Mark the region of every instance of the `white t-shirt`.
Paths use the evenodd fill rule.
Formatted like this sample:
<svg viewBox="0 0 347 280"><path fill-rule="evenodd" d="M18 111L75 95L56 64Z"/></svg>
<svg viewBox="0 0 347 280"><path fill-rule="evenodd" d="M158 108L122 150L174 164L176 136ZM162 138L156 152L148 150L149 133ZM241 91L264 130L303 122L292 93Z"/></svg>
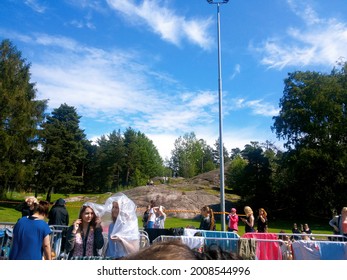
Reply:
<svg viewBox="0 0 347 280"><path fill-rule="evenodd" d="M149 215L148 222L155 222L156 216L156 215L153 208L151 208L149 212Z"/></svg>

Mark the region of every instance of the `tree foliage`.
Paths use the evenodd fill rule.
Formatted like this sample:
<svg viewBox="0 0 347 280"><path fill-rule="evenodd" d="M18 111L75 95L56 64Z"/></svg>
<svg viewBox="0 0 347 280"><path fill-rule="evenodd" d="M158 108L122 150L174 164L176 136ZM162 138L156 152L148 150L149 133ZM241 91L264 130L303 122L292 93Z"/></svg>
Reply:
<svg viewBox="0 0 347 280"><path fill-rule="evenodd" d="M21 54L9 40L3 40L0 45L0 156L0 197L8 190L28 190L32 187L30 183L33 179L36 157L38 127L44 117L44 112L46 105L46 101L42 100L36 100L36 93L35 84L31 82L30 65L23 59Z"/></svg>
<svg viewBox="0 0 347 280"><path fill-rule="evenodd" d="M136 131L129 127L122 135L120 131L114 131L106 136L104 135L99 138L95 146L95 154L88 166L88 180L90 187L101 192L110 191L118 191L125 186L136 186L146 184L149 179L153 177L163 175L164 169L162 160L156 148L151 140L146 137L143 133Z"/></svg>
<svg viewBox="0 0 347 280"><path fill-rule="evenodd" d="M267 149L265 152L258 142L251 142L251 144L247 144L241 152L232 159L230 164L227 169L226 176L226 183L228 187L233 189L233 191L241 196L240 204L246 205L251 205L256 209L262 207L269 208L272 200L274 199L272 190L273 186L271 162L268 156L270 153Z"/></svg>
<svg viewBox="0 0 347 280"><path fill-rule="evenodd" d="M83 167L86 159L87 151L82 143L87 141L85 134L79 127L79 123L80 117L77 113L75 108L63 103L59 108L53 110L52 114L47 117L47 121L42 125L41 142L42 148L42 152L38 177L41 187L46 189L48 202L50 198L52 191L63 193L68 193L72 191L81 191L83 183Z"/></svg>
<svg viewBox="0 0 347 280"><path fill-rule="evenodd" d="M215 151L208 145L207 145L205 140L201 139L198 140L194 132L190 132L192 133L187 133L175 140L174 147L171 153L172 154L169 166L173 171L175 175L181 177L190 178L199 174L215 169L216 165L214 161Z"/></svg>
<svg viewBox="0 0 347 280"><path fill-rule="evenodd" d="M281 110L278 116L274 117L274 124L273 129L278 137L284 139L289 150L285 155L281 171L286 170L289 188L292 193L297 194L297 198L293 201L296 211L303 213L309 213L320 207L320 212L327 214L333 208L340 208L347 200L346 176L347 152L347 120L346 116L347 92L347 65L345 64L339 69L335 69L329 74L314 72L298 72L290 73L285 81L284 94L280 101Z"/></svg>

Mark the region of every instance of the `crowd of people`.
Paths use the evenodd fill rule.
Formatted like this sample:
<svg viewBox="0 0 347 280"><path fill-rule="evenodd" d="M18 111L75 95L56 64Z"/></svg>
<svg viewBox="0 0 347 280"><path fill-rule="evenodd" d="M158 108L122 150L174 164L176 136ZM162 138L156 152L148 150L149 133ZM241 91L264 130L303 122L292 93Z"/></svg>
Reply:
<svg viewBox="0 0 347 280"><path fill-rule="evenodd" d="M22 212L22 218L19 218L13 229L13 239L9 259L14 260L37 260L42 259L49 260L60 257L54 254L56 248L50 244L60 244L64 254L69 259L75 259L89 257L102 257L114 259L159 259L162 253L160 248L172 248L172 254L170 258L182 258L181 253L186 254L186 259L238 259L234 255L219 251L215 248L203 255L196 252L184 253L188 248L174 242L154 244L145 249L140 249L138 220L135 203L123 193L118 193L108 198L104 204L100 204L88 202L84 203L80 209L78 217L69 225L70 219L65 200L60 197L49 210L50 204L46 201L39 201L34 197L29 197L16 209ZM228 231L238 234L239 228L239 222L243 221L245 233L268 233L268 216L265 208L259 208L256 215L250 206L245 206L242 215L238 214L236 208L231 208L227 215ZM165 229L166 214L164 205L157 205L153 199L143 213L142 220L143 229ZM279 234L284 252L290 252L291 244L298 240L307 240L314 239L311 229L307 223L298 226L295 222L290 236L282 230ZM343 207L340 214L336 216L328 222L335 234L347 237L347 207ZM211 207L206 205L201 208L201 221L198 230L216 231L214 212ZM64 226L63 234L59 235L60 240L56 239L52 240L52 230L51 226Z"/></svg>

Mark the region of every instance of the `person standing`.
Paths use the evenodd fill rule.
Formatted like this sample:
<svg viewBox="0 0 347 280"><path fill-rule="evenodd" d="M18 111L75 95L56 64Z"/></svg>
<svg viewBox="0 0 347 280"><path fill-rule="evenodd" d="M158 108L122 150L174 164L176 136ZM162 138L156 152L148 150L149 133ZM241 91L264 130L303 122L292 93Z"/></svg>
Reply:
<svg viewBox="0 0 347 280"><path fill-rule="evenodd" d="M30 196L26 198L25 201L20 204L15 208L16 210L21 212L22 213L22 217L26 216L30 216L33 215L35 209L35 205L39 204L37 198L33 196Z"/></svg>
<svg viewBox="0 0 347 280"><path fill-rule="evenodd" d="M202 218L200 224L199 229L204 230L215 230L215 221L213 211L209 206L206 205L201 208L201 214Z"/></svg>
<svg viewBox="0 0 347 280"><path fill-rule="evenodd" d="M334 234L342 235L346 238L343 239L347 240L347 207L343 207L340 215L336 216L332 219L329 221L329 225L333 228L334 232Z"/></svg>
<svg viewBox="0 0 347 280"><path fill-rule="evenodd" d="M246 216L246 218L241 218L242 220L245 224L245 231L246 233L251 232L255 232L254 225L254 218L253 211L250 206L245 206L244 208L244 212Z"/></svg>
<svg viewBox="0 0 347 280"><path fill-rule="evenodd" d="M147 228L147 224L150 210L151 209L151 205L148 205L143 215L142 220L143 224L143 228L145 229Z"/></svg>
<svg viewBox="0 0 347 280"><path fill-rule="evenodd" d="M61 230L61 232L56 233L53 240L54 244L54 249L56 254L59 255L62 250L63 252L65 245L67 227L69 224L69 214L66 208L66 203L64 199L60 198L59 198L52 207L49 212L48 217L49 220L48 223L51 226L56 226L56 229Z"/></svg>
<svg viewBox="0 0 347 280"><path fill-rule="evenodd" d="M156 215L154 207L155 209L155 203L152 199L150 203L151 207L150 205L151 209L150 207L147 223L147 227L145 228L152 229L154 228L154 226Z"/></svg>
<svg viewBox="0 0 347 280"><path fill-rule="evenodd" d="M227 218L228 218L228 231L229 231L237 233L238 231L238 224L239 218L236 212L236 208L231 208L231 212L229 214Z"/></svg>
<svg viewBox="0 0 347 280"><path fill-rule="evenodd" d="M119 193L115 195L108 198L105 203L105 214L111 212L111 217L112 221L108 229L108 241L105 256L110 257L118 259L126 256L129 254L137 252L139 250L140 240L137 215L136 214L136 207L135 203L131 200L123 193Z"/></svg>
<svg viewBox="0 0 347 280"><path fill-rule="evenodd" d="M100 217L97 216L92 203L85 203L81 208L78 219L74 221L73 225L68 228L65 247L66 252L69 254L68 258L76 257L95 256L99 256L99 250L104 246L104 240L102 232L101 221Z"/></svg>
<svg viewBox="0 0 347 280"><path fill-rule="evenodd" d="M300 240L301 238L301 232L298 227L296 222L295 224L294 222L292 230L293 235L291 236L291 240L293 241Z"/></svg>
<svg viewBox="0 0 347 280"><path fill-rule="evenodd" d="M52 207L49 212L48 217L49 221L48 222L49 225L62 225L66 226L69 225L69 214L66 208L66 203L64 199L60 198L59 198Z"/></svg>
<svg viewBox="0 0 347 280"><path fill-rule="evenodd" d="M43 256L45 260L51 260L51 256L50 235L52 232L45 220L47 218L49 210L49 202L45 201L41 201L38 203L34 203L33 215L29 216L25 216L18 220L14 227L13 232L13 236L12 245L9 256L10 260L43 260Z"/></svg>
<svg viewBox="0 0 347 280"><path fill-rule="evenodd" d="M257 227L257 232L264 233L268 232L268 225L267 212L263 209L265 208L261 208L258 210Z"/></svg>
<svg viewBox="0 0 347 280"><path fill-rule="evenodd" d="M165 225L166 215L164 211L165 211L165 207L164 207L160 205L160 206L155 209L156 216L154 228L164 229L165 227Z"/></svg>

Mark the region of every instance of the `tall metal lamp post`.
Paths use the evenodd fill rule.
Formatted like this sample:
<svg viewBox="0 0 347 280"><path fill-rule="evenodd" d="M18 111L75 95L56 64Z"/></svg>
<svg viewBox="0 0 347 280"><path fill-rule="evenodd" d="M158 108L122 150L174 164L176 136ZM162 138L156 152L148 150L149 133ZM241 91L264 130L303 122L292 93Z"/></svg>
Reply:
<svg viewBox="0 0 347 280"><path fill-rule="evenodd" d="M223 126L222 103L222 76L221 59L220 26L220 5L225 4L229 2L229 0L206 0L210 4L217 4L217 23L218 45L218 79L219 101L219 147L220 169L220 201L221 223L221 231L225 231L225 201L224 178L224 170L223 137Z"/></svg>

